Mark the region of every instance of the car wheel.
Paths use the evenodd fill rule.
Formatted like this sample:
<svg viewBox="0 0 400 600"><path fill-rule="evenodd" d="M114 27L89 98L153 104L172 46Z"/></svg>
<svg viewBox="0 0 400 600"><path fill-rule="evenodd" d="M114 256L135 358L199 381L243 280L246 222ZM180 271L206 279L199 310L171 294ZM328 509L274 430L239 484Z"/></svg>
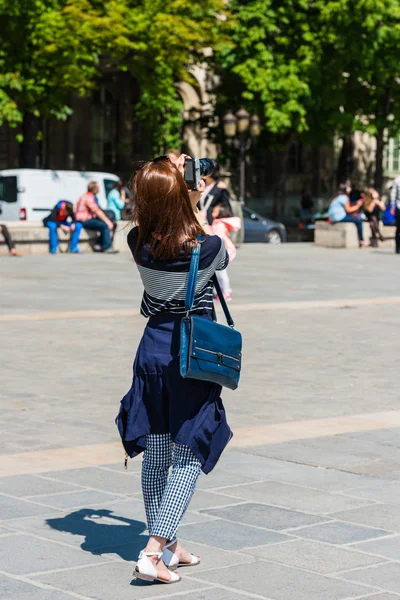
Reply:
<svg viewBox="0 0 400 600"><path fill-rule="evenodd" d="M266 234L265 239L266 242L272 244L281 244L282 242L282 237L279 231L275 229L272 229Z"/></svg>

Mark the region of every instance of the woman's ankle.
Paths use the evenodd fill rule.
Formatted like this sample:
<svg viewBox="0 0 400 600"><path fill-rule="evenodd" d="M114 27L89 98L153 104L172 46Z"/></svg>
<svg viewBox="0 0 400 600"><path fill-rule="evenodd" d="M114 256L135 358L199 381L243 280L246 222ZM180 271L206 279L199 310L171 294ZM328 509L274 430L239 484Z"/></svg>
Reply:
<svg viewBox="0 0 400 600"><path fill-rule="evenodd" d="M157 553L162 552L167 542L167 539L157 536L150 536L150 537L146 546L145 551L147 553Z"/></svg>

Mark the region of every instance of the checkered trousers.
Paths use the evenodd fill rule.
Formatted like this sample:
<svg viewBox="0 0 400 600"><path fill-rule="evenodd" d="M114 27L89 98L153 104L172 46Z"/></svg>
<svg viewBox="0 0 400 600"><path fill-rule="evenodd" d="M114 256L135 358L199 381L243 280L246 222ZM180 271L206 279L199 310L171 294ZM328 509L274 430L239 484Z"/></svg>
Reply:
<svg viewBox="0 0 400 600"><path fill-rule="evenodd" d="M201 463L195 456L188 446L173 443L170 434L151 434L146 436L147 440L147 447L145 451L142 466L142 488L148 526L149 534L153 536L159 536L172 541L175 537L180 522L190 502L195 490L196 482L201 470ZM169 472L171 465L173 469Z"/></svg>

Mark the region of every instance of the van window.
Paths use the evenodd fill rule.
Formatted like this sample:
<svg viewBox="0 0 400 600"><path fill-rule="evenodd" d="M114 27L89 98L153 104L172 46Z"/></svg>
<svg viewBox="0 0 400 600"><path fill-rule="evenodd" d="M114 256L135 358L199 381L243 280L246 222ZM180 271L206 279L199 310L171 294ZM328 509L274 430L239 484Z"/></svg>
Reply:
<svg viewBox="0 0 400 600"><path fill-rule="evenodd" d="M8 203L12 203L17 201L17 176L0 176L0 200Z"/></svg>
<svg viewBox="0 0 400 600"><path fill-rule="evenodd" d="M104 179L104 183L105 193L106 197L107 197L112 188L115 184L117 182L116 180Z"/></svg>

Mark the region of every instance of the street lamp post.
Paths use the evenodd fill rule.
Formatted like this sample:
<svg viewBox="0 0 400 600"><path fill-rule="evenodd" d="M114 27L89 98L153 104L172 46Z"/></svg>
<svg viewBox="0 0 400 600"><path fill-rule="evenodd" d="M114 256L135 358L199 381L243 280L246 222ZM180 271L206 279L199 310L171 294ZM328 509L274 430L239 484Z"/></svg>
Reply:
<svg viewBox="0 0 400 600"><path fill-rule="evenodd" d="M246 154L250 148L253 140L259 136L261 131L260 120L256 113L250 119L250 114L243 107L234 114L230 111L222 118L225 138L228 144L234 146L239 152L239 170L240 174L239 189L239 198L241 203L244 203L245 197L245 188L246 184L245 180Z"/></svg>

